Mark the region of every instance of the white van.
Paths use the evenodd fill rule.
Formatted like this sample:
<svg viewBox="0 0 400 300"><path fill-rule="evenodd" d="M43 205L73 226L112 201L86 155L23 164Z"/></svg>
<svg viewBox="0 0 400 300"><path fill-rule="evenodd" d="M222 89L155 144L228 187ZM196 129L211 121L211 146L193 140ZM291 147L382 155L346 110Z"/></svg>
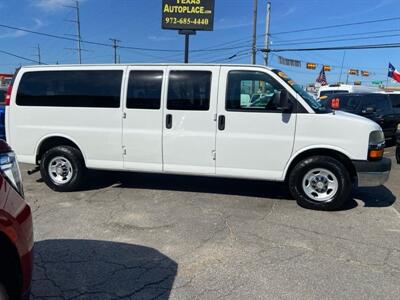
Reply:
<svg viewBox="0 0 400 300"><path fill-rule="evenodd" d="M380 89L375 87L363 86L356 85L340 84L330 84L332 85L321 86L319 89L318 94L318 98L320 98L328 96L332 94L347 93L377 93L383 90Z"/></svg>
<svg viewBox="0 0 400 300"><path fill-rule="evenodd" d="M339 208L350 196L353 183L362 186L379 186L387 180L391 167L390 160L383 158L384 137L380 126L367 119L338 111L333 113L322 108L316 100L280 71L260 66L236 65L64 65L24 67L17 73L8 97L6 113L7 139L18 155L21 162L39 165L42 177L49 187L57 191L73 191L82 185L86 169L118 170L243 178L287 182L291 192L302 207L330 210Z"/></svg>

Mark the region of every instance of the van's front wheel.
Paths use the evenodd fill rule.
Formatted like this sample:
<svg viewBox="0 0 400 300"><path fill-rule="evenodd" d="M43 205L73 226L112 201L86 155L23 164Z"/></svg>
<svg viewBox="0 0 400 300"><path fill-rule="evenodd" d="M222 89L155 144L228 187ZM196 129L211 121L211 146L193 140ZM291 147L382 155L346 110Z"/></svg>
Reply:
<svg viewBox="0 0 400 300"><path fill-rule="evenodd" d="M325 156L313 156L300 161L293 169L289 177L289 188L293 196L297 201L300 206L311 209L324 210L338 210L350 197L352 186L351 179L349 173L342 163L335 159Z"/></svg>
<svg viewBox="0 0 400 300"><path fill-rule="evenodd" d="M57 146L45 152L41 160L40 169L42 178L51 189L60 192L68 192L77 190L82 185L86 169L82 155L78 149L68 146Z"/></svg>

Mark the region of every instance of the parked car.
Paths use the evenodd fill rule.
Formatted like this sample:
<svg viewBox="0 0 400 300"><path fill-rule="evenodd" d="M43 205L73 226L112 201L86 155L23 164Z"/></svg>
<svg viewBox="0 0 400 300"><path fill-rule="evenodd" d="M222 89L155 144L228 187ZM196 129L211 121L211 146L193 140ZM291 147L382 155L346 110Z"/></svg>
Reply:
<svg viewBox="0 0 400 300"><path fill-rule="evenodd" d="M350 197L353 183L363 186L375 186L383 184L388 178L391 167L390 160L383 158L384 136L379 125L367 119L342 112L333 113L323 107L282 71L261 66L225 65L111 65L63 66L57 65L24 67L20 69L6 98L6 125L7 137L22 162L38 165L43 179L51 189L62 192L72 191L81 187L84 181L86 169L118 170L256 179L287 182L291 192L301 206L316 209L331 210L339 208Z"/></svg>
<svg viewBox="0 0 400 300"><path fill-rule="evenodd" d="M395 136L397 127L400 123L400 94L368 93L370 94L337 94L329 96L326 100L320 101L327 108L331 107L333 99L337 100L335 105L337 105L336 109L355 114L360 115L372 120L381 126L385 134L385 138L395 140Z"/></svg>
<svg viewBox="0 0 400 300"><path fill-rule="evenodd" d="M333 94L356 93L376 93L380 91L379 89L375 87L363 86L359 85L339 84L333 84L329 85L326 85L319 88L317 96L322 99L327 96L329 96Z"/></svg>
<svg viewBox="0 0 400 300"><path fill-rule="evenodd" d="M28 299L32 274L32 260L33 236L31 210L29 206L25 201L20 173L15 155L6 142L0 140L0 299Z"/></svg>

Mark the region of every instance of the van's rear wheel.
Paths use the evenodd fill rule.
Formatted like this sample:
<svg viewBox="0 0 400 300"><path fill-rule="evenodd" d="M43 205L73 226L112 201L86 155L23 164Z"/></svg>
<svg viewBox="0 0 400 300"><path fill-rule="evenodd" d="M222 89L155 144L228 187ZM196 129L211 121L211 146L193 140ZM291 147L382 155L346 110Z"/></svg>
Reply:
<svg viewBox="0 0 400 300"><path fill-rule="evenodd" d="M348 171L341 162L330 157L324 156L313 156L300 161L293 169L289 177L289 188L293 196L297 201L300 206L311 209L324 210L338 210L350 198L352 186L351 178Z"/></svg>
<svg viewBox="0 0 400 300"><path fill-rule="evenodd" d="M77 190L82 185L86 170L82 154L76 148L68 146L57 146L45 152L41 160L40 169L42 177L48 186L52 189L59 192L68 192Z"/></svg>

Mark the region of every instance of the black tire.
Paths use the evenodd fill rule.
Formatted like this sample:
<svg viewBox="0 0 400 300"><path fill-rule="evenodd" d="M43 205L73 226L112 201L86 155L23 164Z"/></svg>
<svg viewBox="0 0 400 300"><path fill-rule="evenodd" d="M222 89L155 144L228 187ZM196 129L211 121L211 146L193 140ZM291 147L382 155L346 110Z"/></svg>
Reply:
<svg viewBox="0 0 400 300"><path fill-rule="evenodd" d="M312 156L301 161L295 166L289 175L288 183L291 194L296 199L298 204L303 207L308 209L329 211L338 210L344 205L344 203L350 199L352 188L352 181L349 172L341 162L329 156ZM323 169L332 173L337 178L337 189L336 193L332 194L332 197L324 201L317 201L307 195L303 186L303 181L307 175L314 169Z"/></svg>
<svg viewBox="0 0 400 300"><path fill-rule="evenodd" d="M400 164L400 144L397 144L396 151L396 159L398 164Z"/></svg>
<svg viewBox="0 0 400 300"><path fill-rule="evenodd" d="M60 192L69 192L78 190L83 184L86 173L86 169L83 157L80 151L74 147L68 146L58 146L51 149L44 153L41 160L40 166L40 170L42 178L45 182L52 190ZM50 163L56 158L61 158L69 162L71 167L67 169L72 170L72 174L70 178L64 182L57 182L51 179L55 177L50 175L49 169Z"/></svg>

